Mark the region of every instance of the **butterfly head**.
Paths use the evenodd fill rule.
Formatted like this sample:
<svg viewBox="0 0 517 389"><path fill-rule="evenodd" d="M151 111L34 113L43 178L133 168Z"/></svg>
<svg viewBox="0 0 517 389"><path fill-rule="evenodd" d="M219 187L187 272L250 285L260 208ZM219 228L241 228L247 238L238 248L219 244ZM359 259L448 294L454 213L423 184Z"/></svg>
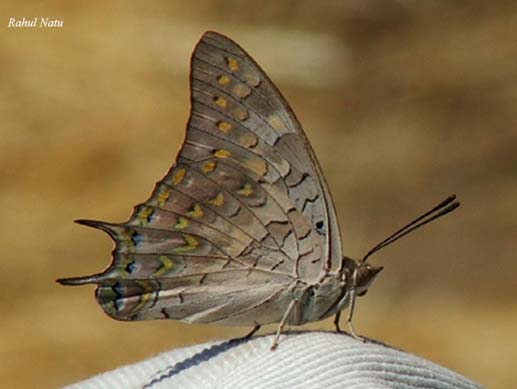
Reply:
<svg viewBox="0 0 517 389"><path fill-rule="evenodd" d="M342 265L344 270L342 274L343 280L349 287L353 287L355 289L356 295L361 296L365 295L370 285L383 268L382 266L373 266L367 262L357 261L351 258L344 256L343 258Z"/></svg>
<svg viewBox="0 0 517 389"><path fill-rule="evenodd" d="M362 296L366 294L369 287L378 274L383 270L383 266L373 266L368 263L362 262L356 262L357 266L354 271L354 275L353 276L355 285L355 289L358 296Z"/></svg>

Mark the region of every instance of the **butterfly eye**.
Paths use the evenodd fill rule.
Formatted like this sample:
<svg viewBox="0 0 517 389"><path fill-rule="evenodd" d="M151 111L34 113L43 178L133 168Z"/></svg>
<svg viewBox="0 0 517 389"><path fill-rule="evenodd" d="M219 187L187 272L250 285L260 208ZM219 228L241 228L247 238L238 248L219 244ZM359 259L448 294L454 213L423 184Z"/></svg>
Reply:
<svg viewBox="0 0 517 389"><path fill-rule="evenodd" d="M325 232L324 223L323 221L319 221L315 223L316 231L321 235L323 235Z"/></svg>

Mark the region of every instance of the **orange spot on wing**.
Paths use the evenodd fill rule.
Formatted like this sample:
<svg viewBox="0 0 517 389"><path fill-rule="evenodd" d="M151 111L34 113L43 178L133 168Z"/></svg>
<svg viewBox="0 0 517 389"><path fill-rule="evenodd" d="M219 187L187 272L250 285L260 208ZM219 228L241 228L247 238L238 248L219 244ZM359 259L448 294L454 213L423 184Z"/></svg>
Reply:
<svg viewBox="0 0 517 389"><path fill-rule="evenodd" d="M225 75L222 75L217 78L218 83L223 86L228 84L231 81L229 77Z"/></svg>
<svg viewBox="0 0 517 389"><path fill-rule="evenodd" d="M226 133L228 133L232 128L231 124L227 122L223 121L219 121L217 124L218 129L223 132Z"/></svg>
<svg viewBox="0 0 517 389"><path fill-rule="evenodd" d="M252 184L246 183L242 188L237 191L238 194L243 196L248 197L252 194L253 194L253 189L251 185Z"/></svg>
<svg viewBox="0 0 517 389"><path fill-rule="evenodd" d="M223 149L219 149L214 152L214 156L216 156L218 158L227 158L232 154L228 151Z"/></svg>
<svg viewBox="0 0 517 389"><path fill-rule="evenodd" d="M224 196L220 191L213 199L209 200L209 203L213 205L218 207L223 205L224 203Z"/></svg>
<svg viewBox="0 0 517 389"><path fill-rule="evenodd" d="M179 217L176 222L175 227L177 229L183 229L187 227L188 227L189 223L188 219L187 219L183 217Z"/></svg>
<svg viewBox="0 0 517 389"><path fill-rule="evenodd" d="M201 167L201 169L204 173L208 173L212 172L215 168L216 167L216 163L213 161L208 161L204 163L203 163Z"/></svg>
<svg viewBox="0 0 517 389"><path fill-rule="evenodd" d="M150 207L142 207L138 213L138 220L141 225L144 225L150 222L150 218L154 210Z"/></svg>
<svg viewBox="0 0 517 389"><path fill-rule="evenodd" d="M217 95L214 99L215 104L221 108L224 109L226 109L228 102L227 104L227 100L222 97L218 96Z"/></svg>
<svg viewBox="0 0 517 389"><path fill-rule="evenodd" d="M188 216L194 218L201 218L204 214L204 213L200 205L199 204L195 204L193 208L187 213Z"/></svg>
<svg viewBox="0 0 517 389"><path fill-rule="evenodd" d="M158 194L157 198L157 202L160 207L164 206L167 201L169 198L171 191L169 188L165 187L161 187Z"/></svg>
<svg viewBox="0 0 517 389"><path fill-rule="evenodd" d="M173 185L177 185L181 183L184 178L186 173L186 169L182 168L175 170L174 174L173 172L172 181Z"/></svg>
<svg viewBox="0 0 517 389"><path fill-rule="evenodd" d="M228 67L230 70L230 71L235 72L239 71L239 67L238 63L236 59L232 57L227 57L227 61Z"/></svg>

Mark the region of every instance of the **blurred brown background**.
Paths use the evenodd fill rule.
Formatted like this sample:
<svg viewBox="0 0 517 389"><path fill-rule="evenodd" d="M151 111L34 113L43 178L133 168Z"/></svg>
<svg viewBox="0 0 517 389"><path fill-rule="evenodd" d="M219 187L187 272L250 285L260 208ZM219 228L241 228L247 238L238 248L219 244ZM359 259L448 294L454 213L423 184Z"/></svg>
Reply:
<svg viewBox="0 0 517 389"><path fill-rule="evenodd" d="M55 387L180 346L245 334L249 328L228 328L172 322L119 323L105 316L94 300L92 287L66 288L53 282L57 277L94 273L109 265L112 243L106 235L71 223L78 217L120 222L129 216L133 205L147 198L155 183L171 165L182 138L189 108L188 69L190 52L204 31L212 28L235 39L259 62L284 93L303 124L324 169L338 208L346 254L358 257L393 230L449 194L456 192L463 204L458 211L380 253L371 261L386 268L367 295L359 301L354 323L359 332L451 368L491 388L516 387L517 272L517 2L466 1L261 1L254 4L237 1L157 1L138 6L125 2L9 2L0 9L0 204L2 212L0 275L0 376L5 387ZM46 17L63 19L63 29L7 29L8 17ZM310 328L332 329L331 321L316 323Z"/></svg>

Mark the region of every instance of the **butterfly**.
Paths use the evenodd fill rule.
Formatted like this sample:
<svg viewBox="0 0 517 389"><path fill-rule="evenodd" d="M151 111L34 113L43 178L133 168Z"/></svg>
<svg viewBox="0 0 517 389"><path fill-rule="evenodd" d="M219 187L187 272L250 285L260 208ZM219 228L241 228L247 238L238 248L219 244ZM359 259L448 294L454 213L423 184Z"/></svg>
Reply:
<svg viewBox="0 0 517 389"><path fill-rule="evenodd" d="M157 183L149 199L136 207L128 222L118 223L82 220L77 223L104 230L115 242L112 264L104 271L95 275L57 280L63 285L97 284L96 298L103 310L116 320L174 319L192 323L213 323L232 326L253 326L250 336L263 324L279 323L272 346L274 350L285 325L300 325L335 315L335 327L340 333L339 320L341 310L350 306L347 322L352 335L358 338L352 326L352 315L356 297L364 295L382 268L370 265L366 260L370 255L424 224L455 209L460 204L451 196L380 243L359 261L342 255L341 237L334 204L328 186L314 152L297 118L280 92L256 62L235 42L217 32L205 32L192 53L190 78L191 108L185 139L174 164L162 180Z"/></svg>

